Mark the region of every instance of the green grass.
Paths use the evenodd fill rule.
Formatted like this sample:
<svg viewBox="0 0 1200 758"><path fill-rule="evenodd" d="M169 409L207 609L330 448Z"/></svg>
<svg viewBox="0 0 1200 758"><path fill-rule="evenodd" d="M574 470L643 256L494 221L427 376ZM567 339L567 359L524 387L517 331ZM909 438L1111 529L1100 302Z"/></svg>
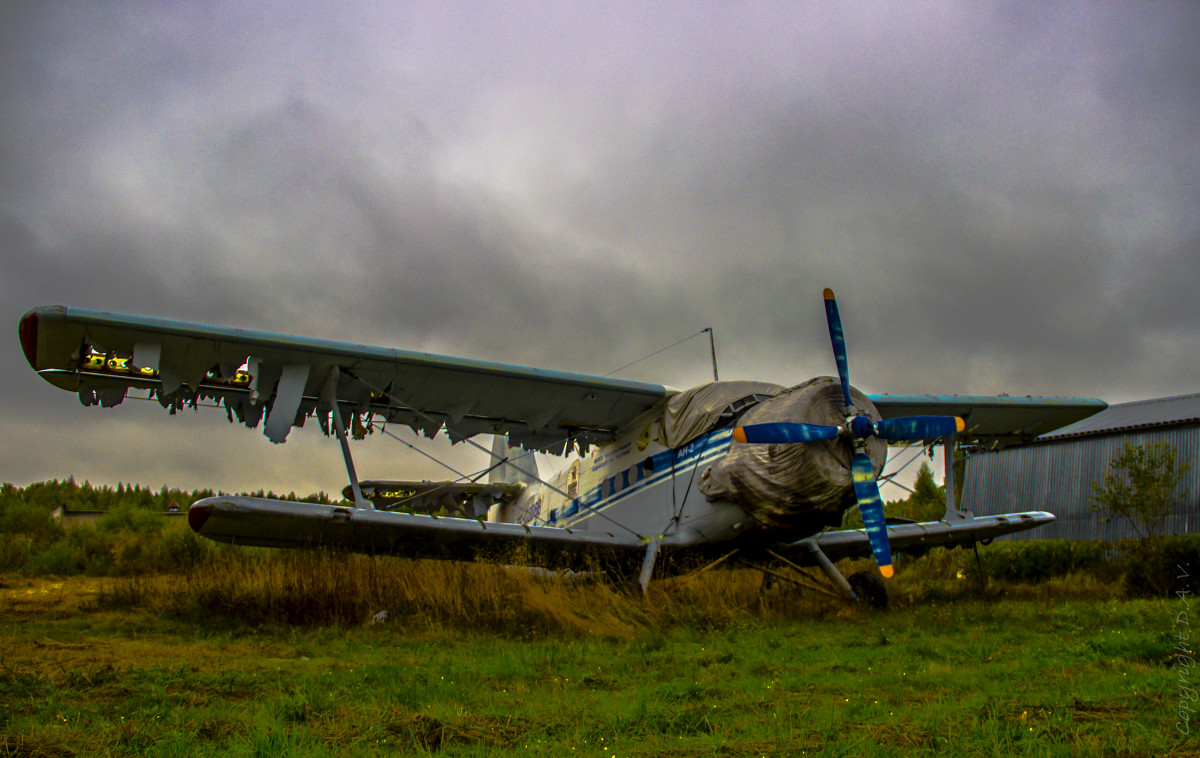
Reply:
<svg viewBox="0 0 1200 758"><path fill-rule="evenodd" d="M997 544L974 551L938 549L901 567L888 585L892 610L875 613L783 586L763 592L761 576L749 570L714 571L682 584L676 578L653 582L646 597L600 580L565 581L489 565L236 548L200 540L178 519L166 523L103 491L116 505L99 523L64 529L48 521L38 498L67 484L0 497L0 626L0 756L181 755L596 755L674 756L833 755L1199 755L1200 723L1191 737L1177 731L1181 679L1175 646L1192 615L1184 600L1161 591L1178 583L1179 566L1200 577L1200 539L1193 535L1147 546L1059 541ZM869 560L842 562L843 573L873 569ZM389 611L387 624L369 623L379 610Z"/></svg>
<svg viewBox="0 0 1200 758"><path fill-rule="evenodd" d="M1200 755L1197 738L1176 732L1177 678L1171 667L1180 599L1122 599L1083 578L1054 587L993 583L984 597L953 575L941 583L897 576L897 609L878 613L792 597L787 590L760 595L753 577L728 572L668 594L665 582L644 599L597 585L533 579L494 568L380 561L375 580L422 573L464 595L461 616L447 610L449 600L414 600L382 626L357 621L288 624L269 614L253 624L235 611L199 618L180 600L207 581L197 575L127 579L2 577L0 593L0 755L541 755L642 756L861 755ZM213 586L310 573L370 575L359 558L313 556L310 564L264 560L260 577L249 558L212 578ZM480 611L468 588L473 583L506 599L513 613L491 610L479 624L463 622ZM312 576L308 590L324 597Z"/></svg>

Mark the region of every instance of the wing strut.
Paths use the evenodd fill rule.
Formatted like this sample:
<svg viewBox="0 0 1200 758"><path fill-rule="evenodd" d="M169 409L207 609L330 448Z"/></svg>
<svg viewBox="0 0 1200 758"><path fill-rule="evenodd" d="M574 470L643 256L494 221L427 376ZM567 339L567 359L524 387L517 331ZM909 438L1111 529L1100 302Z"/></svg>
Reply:
<svg viewBox="0 0 1200 758"><path fill-rule="evenodd" d="M324 402L330 406L333 418L335 431L340 443L356 508L374 509L373 502L366 500L363 496L352 458L344 423L337 399L337 387L340 376L340 368L335 364L332 368L323 388Z"/></svg>
<svg viewBox="0 0 1200 758"><path fill-rule="evenodd" d="M660 538L653 538L649 541L644 557L638 581L643 594L646 593L648 585L653 573L659 551L662 541Z"/></svg>
<svg viewBox="0 0 1200 758"><path fill-rule="evenodd" d="M965 512L959 510L955 483L954 466L954 457L958 434L948 434L943 436L944 474L944 488L946 499L946 507L943 520L948 521L954 520L963 521L974 518L974 514Z"/></svg>

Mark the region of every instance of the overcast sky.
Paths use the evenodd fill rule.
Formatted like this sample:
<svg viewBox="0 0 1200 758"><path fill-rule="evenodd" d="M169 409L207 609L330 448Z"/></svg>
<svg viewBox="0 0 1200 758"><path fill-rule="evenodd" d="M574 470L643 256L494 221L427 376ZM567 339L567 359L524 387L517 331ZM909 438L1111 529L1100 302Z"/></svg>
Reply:
<svg viewBox="0 0 1200 758"><path fill-rule="evenodd" d="M52 477L235 490L339 490L345 481L337 444L306 427L279 447L212 411L169 417L153 403L128 401L116 410L84 407L31 372L19 350L15 326L25 309L56 303L603 374L711 325L723 376L791 384L834 370L820 297L823 286L836 290L847 332L852 380L866 392L1086 396L1114 402L1199 391L1200 330L1200 3L640 3L346 3L80 2L33 4L0 20L0 285L11 340L0 373L0 480L23 484ZM618 374L685 388L711 377L707 341L697 338ZM362 476L440 478L446 473L392 440L374 438L355 447ZM453 461L481 464L455 447Z"/></svg>

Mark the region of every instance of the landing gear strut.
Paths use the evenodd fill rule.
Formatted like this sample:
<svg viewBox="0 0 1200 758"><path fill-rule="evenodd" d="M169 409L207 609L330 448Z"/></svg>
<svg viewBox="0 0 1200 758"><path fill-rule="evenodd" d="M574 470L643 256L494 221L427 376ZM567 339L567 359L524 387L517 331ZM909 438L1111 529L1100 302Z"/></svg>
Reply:
<svg viewBox="0 0 1200 758"><path fill-rule="evenodd" d="M771 579L779 579L830 597L837 597L875 609L885 609L888 604L887 590L881 578L876 572L866 571L855 573L847 580L822 551L814 539L802 541L830 584L834 586L836 592L821 584L807 570L785 557L773 551L767 551L773 560L771 568L743 560L744 565L759 570L765 576L764 588L768 587ZM776 569L781 566L788 566L805 579L803 580L793 575L784 574Z"/></svg>

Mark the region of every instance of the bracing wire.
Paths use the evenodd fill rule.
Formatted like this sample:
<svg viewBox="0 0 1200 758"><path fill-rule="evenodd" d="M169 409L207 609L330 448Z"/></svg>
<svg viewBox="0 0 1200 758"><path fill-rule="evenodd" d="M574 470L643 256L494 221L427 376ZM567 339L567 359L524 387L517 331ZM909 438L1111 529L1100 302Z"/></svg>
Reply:
<svg viewBox="0 0 1200 758"><path fill-rule="evenodd" d="M597 510L586 504L580 503L581 506L589 509L596 515L604 519L615 526L636 536L640 536L636 531L621 523L601 511ZM382 388L373 385L347 369L346 374L362 384L372 391L381 394L386 394ZM539 476L534 476L538 482L567 499L572 499L565 491ZM432 424L436 424L440 427L442 423L416 408L409 407L404 410L408 410ZM463 441L485 453L491 458L497 457L492 451L469 438L464 436ZM437 459L425 452L419 450L414 446L408 445L413 449L436 461ZM538 514L533 517L546 523L546 518ZM464 476L446 464L437 461L459 475ZM392 438L400 439L393 434L388 433Z"/></svg>
<svg viewBox="0 0 1200 758"><path fill-rule="evenodd" d="M697 456L695 464L692 469L687 486L682 500L678 503L671 521L676 521L680 518L688 496L694 482L695 476L700 466L702 457L707 449L713 433L713 429L705 434L705 440Z"/></svg>
<svg viewBox="0 0 1200 758"><path fill-rule="evenodd" d="M381 426L380 432L449 470L457 476L459 481L474 481L505 462L513 463L504 459L496 461L494 465L474 475L464 474L443 461L403 439ZM639 537L637 532L590 505L581 502L580 505L617 527ZM525 473L535 478L537 482L567 499L572 500L565 491L546 480L526 470L520 469ZM361 378L349 370L345 370L346 374L376 393L385 394L384 390ZM491 458L496 458L493 452L471 439L463 437L464 441L483 452ZM440 422L419 410L414 408L405 408L431 423L441 426ZM220 403L186 403L185 407L197 408L201 407L224 408ZM127 394L126 399L158 402L152 397L142 397ZM547 519L539 514L532 517L547 524ZM692 335L679 342L685 341L698 335ZM669 349L672 345L659 351ZM699 334L706 333L703 329Z"/></svg>
<svg viewBox="0 0 1200 758"><path fill-rule="evenodd" d="M706 328L696 333L688 336L673 343L624 365L601 376L609 377L627 368L657 355L705 333L710 333L710 329Z"/></svg>

